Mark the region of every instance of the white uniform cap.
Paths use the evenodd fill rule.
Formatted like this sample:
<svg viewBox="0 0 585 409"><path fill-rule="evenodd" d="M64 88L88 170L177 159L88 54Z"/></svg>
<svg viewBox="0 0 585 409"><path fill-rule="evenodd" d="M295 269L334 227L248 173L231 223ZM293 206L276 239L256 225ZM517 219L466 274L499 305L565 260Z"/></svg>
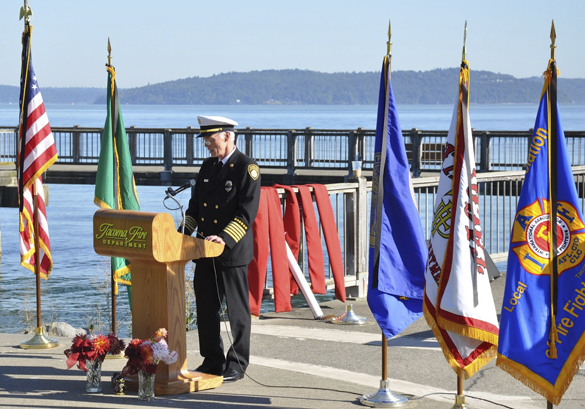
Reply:
<svg viewBox="0 0 585 409"><path fill-rule="evenodd" d="M227 118L219 116L199 116L197 117L199 124L201 133L196 137L202 137L207 135L211 136L213 134L222 131L234 130L232 129L239 124L237 122Z"/></svg>

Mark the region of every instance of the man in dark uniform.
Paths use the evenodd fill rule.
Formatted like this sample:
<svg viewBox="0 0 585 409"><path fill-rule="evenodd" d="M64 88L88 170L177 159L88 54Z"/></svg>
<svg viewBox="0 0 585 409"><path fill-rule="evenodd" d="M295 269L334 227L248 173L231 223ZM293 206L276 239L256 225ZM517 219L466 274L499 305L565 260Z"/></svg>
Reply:
<svg viewBox="0 0 585 409"><path fill-rule="evenodd" d="M261 188L259 166L236 148L234 128L238 123L227 118L212 116L199 116L200 134L211 156L202 163L185 218L185 234L191 235L197 228L197 237L225 245L223 253L217 258L197 260L194 280L200 352L205 360L195 371L223 376L225 381L233 381L243 378L249 362L251 325L247 271L248 264L253 260L253 244L252 225L258 210ZM230 347L226 355L220 333L220 309L225 296L231 329Z"/></svg>

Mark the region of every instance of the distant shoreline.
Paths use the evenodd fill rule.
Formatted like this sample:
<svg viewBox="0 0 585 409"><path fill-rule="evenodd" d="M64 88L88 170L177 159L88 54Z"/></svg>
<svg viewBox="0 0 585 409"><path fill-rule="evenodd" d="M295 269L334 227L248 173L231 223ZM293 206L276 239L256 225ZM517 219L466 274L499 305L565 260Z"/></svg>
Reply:
<svg viewBox="0 0 585 409"><path fill-rule="evenodd" d="M193 77L133 88L124 88L123 76L118 76L119 96L122 104L141 105L244 105L248 106L259 105L378 105L380 72L344 73L326 73L304 70L265 70L242 73L234 72L205 77ZM398 104L427 105L452 104L457 91L459 68L450 68L425 71L396 71L392 73L392 83L395 99ZM471 104L530 103L536 102L540 99L543 83L542 77L519 78L487 71L471 71L470 100ZM44 87L41 81L41 89L45 103L86 104L105 104L106 88L60 87ZM560 77L558 81L559 103L585 103L585 79L570 79ZM0 85L0 103L18 103L19 90L17 86Z"/></svg>

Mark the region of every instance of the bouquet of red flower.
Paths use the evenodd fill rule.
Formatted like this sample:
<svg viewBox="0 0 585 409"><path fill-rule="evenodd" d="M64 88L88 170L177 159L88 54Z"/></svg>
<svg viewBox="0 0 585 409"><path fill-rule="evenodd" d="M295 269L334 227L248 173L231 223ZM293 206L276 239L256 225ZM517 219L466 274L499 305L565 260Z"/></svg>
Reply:
<svg viewBox="0 0 585 409"><path fill-rule="evenodd" d="M100 334L93 336L78 334L73 339L71 348L64 351L64 353L68 358L66 362L68 370L77 363L78 368L87 372L86 361L92 361L99 360L103 361L107 353L116 354L120 353L125 347L124 341L119 339L115 334L110 333L107 337Z"/></svg>
<svg viewBox="0 0 585 409"><path fill-rule="evenodd" d="M169 351L168 345L165 339L167 336L167 329L161 328L150 338L145 340L137 339L133 339L128 345L125 350L125 354L128 360L122 371L123 376L134 375L141 371L151 374L155 373L158 365L161 360L167 364L171 364L177 361L178 355L176 351Z"/></svg>

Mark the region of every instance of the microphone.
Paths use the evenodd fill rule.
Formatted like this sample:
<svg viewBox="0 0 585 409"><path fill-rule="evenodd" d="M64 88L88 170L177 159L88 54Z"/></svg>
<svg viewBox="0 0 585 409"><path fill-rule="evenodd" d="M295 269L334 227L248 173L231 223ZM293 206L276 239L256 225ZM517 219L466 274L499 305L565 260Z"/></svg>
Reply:
<svg viewBox="0 0 585 409"><path fill-rule="evenodd" d="M170 187L166 190L166 193L171 196L174 196L179 193L191 187L195 186L196 182L193 178L186 183L181 186L177 189L175 190Z"/></svg>

